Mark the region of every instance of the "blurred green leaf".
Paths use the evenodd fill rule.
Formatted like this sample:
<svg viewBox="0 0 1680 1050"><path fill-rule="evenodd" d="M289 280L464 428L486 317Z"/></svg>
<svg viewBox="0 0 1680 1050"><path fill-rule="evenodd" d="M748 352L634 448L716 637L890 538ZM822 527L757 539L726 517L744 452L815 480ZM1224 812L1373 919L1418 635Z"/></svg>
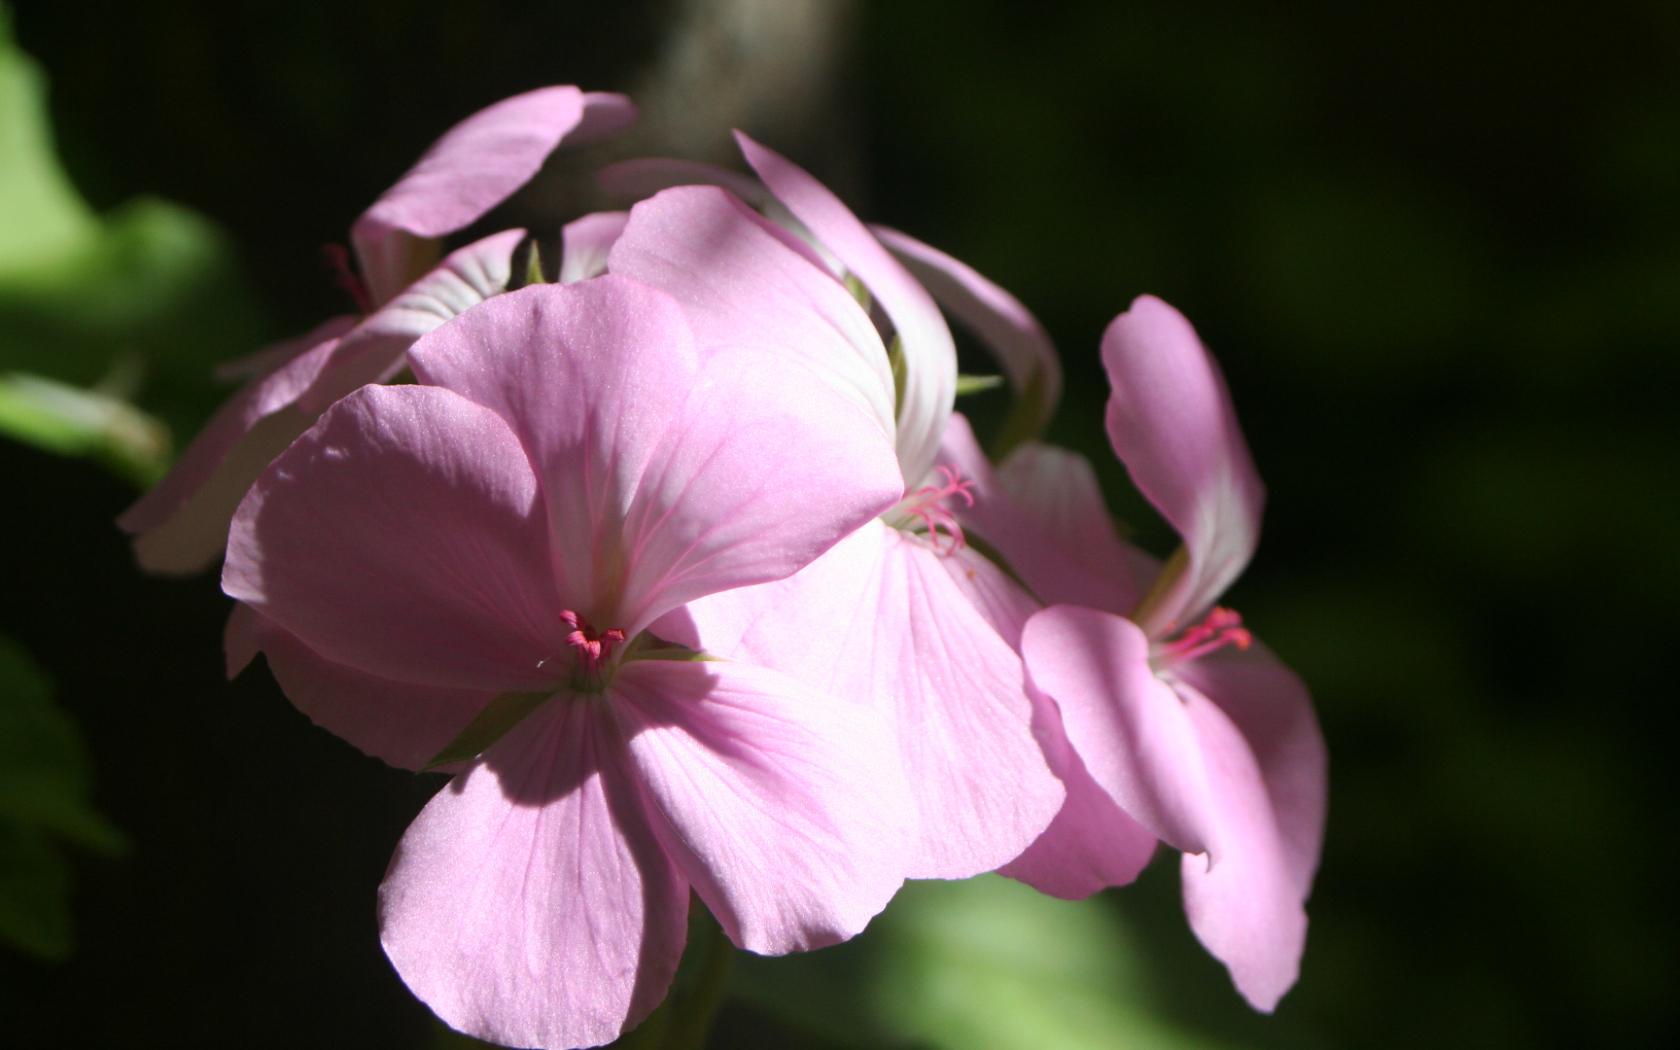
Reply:
<svg viewBox="0 0 1680 1050"><path fill-rule="evenodd" d="M210 363L259 343L258 314L237 267L233 245L212 222L178 205L150 198L136 198L101 217L83 201L55 155L46 113L44 82L34 63L13 46L5 13L0 11L0 215L0 369L9 374L0 412L0 433L59 454L99 458L142 485L156 478L169 445L159 425L128 403L140 400L179 429L198 425L209 397Z"/></svg>
<svg viewBox="0 0 1680 1050"><path fill-rule="evenodd" d="M98 457L142 486L156 481L167 464L169 444L168 428L127 402L92 390L87 390L24 373L0 374L0 434L64 455Z"/></svg>
<svg viewBox="0 0 1680 1050"><path fill-rule="evenodd" d="M105 854L120 852L125 847L123 836L88 804L89 782L87 758L76 725L52 702L46 677L16 644L0 635L0 938L47 958L62 958L70 951L69 870L50 840L56 837Z"/></svg>
<svg viewBox="0 0 1680 1050"><path fill-rule="evenodd" d="M67 958L74 948L69 901L70 873L65 859L40 833L24 828L0 823L0 939L41 958L57 961Z"/></svg>
<svg viewBox="0 0 1680 1050"><path fill-rule="evenodd" d="M964 882L911 882L865 934L844 946L775 960L742 957L737 994L758 1008L820 1031L851 1033L864 1044L1002 1050L1142 1048L1208 1048L1221 1045L1172 1025L1153 1008L1135 939L1101 899L1064 903L1001 877L985 876Z"/></svg>
<svg viewBox="0 0 1680 1050"><path fill-rule="evenodd" d="M12 46L9 13L0 7L0 156L5 160L0 166L0 281L15 268L27 267L72 249L97 233L97 222L56 162L45 118L44 82L35 64Z"/></svg>

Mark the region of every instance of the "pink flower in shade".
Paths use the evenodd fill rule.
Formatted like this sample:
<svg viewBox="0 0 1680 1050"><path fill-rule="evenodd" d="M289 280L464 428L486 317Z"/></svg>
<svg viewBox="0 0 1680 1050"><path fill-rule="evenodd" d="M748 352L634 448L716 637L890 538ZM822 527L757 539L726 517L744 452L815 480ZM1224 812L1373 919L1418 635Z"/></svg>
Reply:
<svg viewBox="0 0 1680 1050"><path fill-rule="evenodd" d="M858 932L901 884L910 805L887 722L866 706L830 697L779 673L741 661L675 659L646 630L704 595L788 576L903 495L888 436L825 378L799 362L747 346L702 353L676 301L621 275L572 284L535 286L492 299L419 339L409 356L420 386L366 387L337 402L259 478L233 518L223 588L246 607L229 632L236 662L261 647L283 687L314 718L369 752L415 767L442 751L495 697L534 693L547 697L436 795L404 835L380 892L381 940L404 982L449 1025L512 1046L570 1047L605 1043L643 1018L664 995L681 952L691 888L739 946L770 955L835 943Z"/></svg>
<svg viewBox="0 0 1680 1050"><path fill-rule="evenodd" d="M361 274L351 274L341 251L341 281L356 299L361 314L333 318L306 335L261 352L227 370L231 375L253 369L256 375L217 412L164 479L118 519L120 527L135 536L135 552L142 566L154 572L183 573L207 568L224 550L229 516L257 474L331 403L363 383L381 381L401 369L404 351L417 337L508 286L513 251L525 233L516 229L489 236L438 261L441 238L471 225L529 180L558 145L586 143L618 131L634 118L634 108L622 96L562 86L540 89L502 101L464 120L439 139L412 169L356 220L350 232Z"/></svg>
<svg viewBox="0 0 1680 1050"><path fill-rule="evenodd" d="M964 521L994 544L1048 607L1024 619L997 618L1001 630L1018 636L1041 739L1068 786L1068 803L1044 836L1003 872L1057 896L1074 898L1134 879L1159 840L1181 850L1185 908L1198 939L1229 968L1239 991L1258 1009L1270 1011L1296 978L1306 930L1305 903L1320 853L1326 804L1326 751L1307 692L1298 678L1252 637L1237 614L1214 604L1251 559L1264 495L1216 365L1181 314L1159 300L1143 296L1104 333L1102 352L1113 390L1106 421L1110 440L1136 485L1182 536L1185 546L1163 566L1117 538L1088 464L1073 454L1039 445L1023 446L993 475L960 420L947 435L946 460L978 477L979 500Z"/></svg>
<svg viewBox="0 0 1680 1050"><path fill-rule="evenodd" d="M936 471L934 461L954 397L957 359L950 334L934 300L873 233L811 175L741 135L741 149L764 183L690 164L642 162L628 169L638 188L698 176L734 187L679 185L636 204L608 256L606 269L663 288L685 306L702 348L736 346L742 339L825 372L835 388L875 420L895 444L907 497L795 576L763 586L718 594L691 605L678 622L659 624L660 635L786 672L831 694L868 699L892 716L920 822L908 872L914 878L961 878L992 870L1027 848L1059 810L1065 793L1031 733L1032 705L1023 690L1020 657L972 604L969 579L1002 580L1000 569L962 545L950 508L968 497L964 481ZM843 276L862 284L882 313L903 362L896 384L879 328L842 283ZM823 339L791 339L783 332L821 317ZM745 205L743 192L783 221L774 222Z"/></svg>

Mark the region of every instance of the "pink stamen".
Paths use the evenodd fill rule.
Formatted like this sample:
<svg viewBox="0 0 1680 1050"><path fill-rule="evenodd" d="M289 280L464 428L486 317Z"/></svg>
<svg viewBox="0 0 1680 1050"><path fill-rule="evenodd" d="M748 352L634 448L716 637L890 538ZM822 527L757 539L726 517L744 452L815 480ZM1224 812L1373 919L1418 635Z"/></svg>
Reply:
<svg viewBox="0 0 1680 1050"><path fill-rule="evenodd" d="M959 473L949 466L941 465L936 468L945 479L945 485L928 485L917 490L906 499L905 511L912 517L922 522L928 533L930 542L938 553L946 555L954 554L966 545L966 540L956 516L946 505L946 501L954 497L962 499L967 507L974 507L973 481L963 479ZM943 548L940 541L941 531L947 539Z"/></svg>
<svg viewBox="0 0 1680 1050"><path fill-rule="evenodd" d="M322 253L335 285L350 295L360 314L372 313L371 297L364 282L357 276L352 267L348 250L343 244L331 243L322 246Z"/></svg>
<svg viewBox="0 0 1680 1050"><path fill-rule="evenodd" d="M1161 645L1161 653L1169 662L1176 663L1193 660L1228 646L1234 646L1240 650L1247 650L1253 642L1252 634L1242 626L1241 616L1234 611L1216 606L1201 622L1187 629L1177 638Z"/></svg>
<svg viewBox="0 0 1680 1050"><path fill-rule="evenodd" d="M596 675L611 656L615 647L625 641L625 632L619 628L611 628L599 632L579 614L571 610L563 610L560 615L561 620L571 629L565 640L576 652L580 671L586 676Z"/></svg>

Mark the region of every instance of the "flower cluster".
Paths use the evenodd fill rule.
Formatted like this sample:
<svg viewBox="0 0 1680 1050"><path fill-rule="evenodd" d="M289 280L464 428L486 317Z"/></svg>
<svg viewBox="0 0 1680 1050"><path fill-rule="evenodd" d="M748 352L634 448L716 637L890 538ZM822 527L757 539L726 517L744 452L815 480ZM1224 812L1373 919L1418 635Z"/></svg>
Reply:
<svg viewBox="0 0 1680 1050"><path fill-rule="evenodd" d="M994 870L1069 899L1132 881L1160 842L1180 852L1190 925L1255 1007L1268 1011L1295 980L1325 812L1325 752L1305 689L1218 599L1253 554L1263 494L1217 368L1181 314L1147 296L1116 319L1102 339L1112 449L1184 545L1163 563L1118 538L1088 462L1037 441L1061 393L1056 352L1023 305L966 265L900 232L866 226L810 174L742 135L738 144L752 175L670 160L619 162L598 177L629 209L585 214L560 230L557 269L540 272L546 238L508 229L443 254L444 237L473 225L534 175L552 151L610 136L635 115L624 97L555 86L498 103L450 131L353 225L340 276L359 309L235 366L249 377L162 482L121 519L148 569L191 572L224 554L230 672L262 653L287 696L314 721L387 763L454 774L403 835L378 898L383 947L409 988L455 1029L512 1046L576 1047L606 1043L644 1019L665 995L682 951L692 894L741 948L772 955L829 945L857 934L909 878L961 879ZM1010 455L993 465L955 408L957 359L946 313L993 351L1018 400ZM516 252L540 260L516 280Z"/></svg>

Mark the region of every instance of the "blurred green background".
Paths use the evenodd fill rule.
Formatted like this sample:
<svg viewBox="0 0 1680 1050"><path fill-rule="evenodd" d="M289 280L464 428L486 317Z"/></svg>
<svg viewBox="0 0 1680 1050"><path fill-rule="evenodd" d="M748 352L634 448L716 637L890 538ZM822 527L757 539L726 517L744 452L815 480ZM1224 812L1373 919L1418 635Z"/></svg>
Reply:
<svg viewBox="0 0 1680 1050"><path fill-rule="evenodd" d="M1680 507L1674 396L1680 362L1680 6L1610 2L1554 19L1530 5L1133 3L722 3L744 22L716 32L684 3L412 5L363 0L273 9L188 0L167 5L18 4L10 31L50 85L44 115L69 183L35 172L9 65L0 68L0 248L43 215L60 254L0 255L0 423L24 428L7 397L20 371L148 412L56 438L0 442L8 549L0 612L6 714L0 757L52 812L0 810L0 879L37 895L0 908L0 1040L5 1045L431 1046L444 1040L388 969L377 944L372 894L399 833L438 782L386 769L307 724L259 671L228 686L220 675L221 598L214 581L141 578L111 521L168 453L223 396L208 368L342 307L318 254L448 124L498 97L552 81L653 93L671 68L710 88L660 113L640 147L725 150L733 120L832 180L861 211L952 251L1022 296L1059 342L1071 390L1051 435L1097 460L1115 508L1156 551L1171 543L1105 450L1097 335L1136 293L1155 292L1187 312L1223 362L1271 498L1260 555L1230 600L1313 687L1332 752L1331 822L1300 983L1270 1019L1249 1014L1185 928L1172 863L1156 863L1138 886L1074 906L1049 902L1004 881L914 886L857 942L793 961L741 960L713 1045L1000 1047L1674 1046L1675 918L1669 714ZM747 27L792 20L817 28L763 66ZM809 81L797 120L751 101L788 76Z"/></svg>

